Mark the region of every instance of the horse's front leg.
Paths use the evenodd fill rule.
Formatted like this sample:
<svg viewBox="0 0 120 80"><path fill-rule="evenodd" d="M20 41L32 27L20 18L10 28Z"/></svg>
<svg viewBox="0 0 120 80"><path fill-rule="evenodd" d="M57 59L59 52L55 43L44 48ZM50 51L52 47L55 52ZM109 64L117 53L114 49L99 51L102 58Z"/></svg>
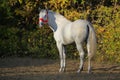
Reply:
<svg viewBox="0 0 120 80"><path fill-rule="evenodd" d="M65 68L65 59L64 48L62 44L61 43L57 43L58 51L59 49L60 62L60 67L59 72L64 72Z"/></svg>
<svg viewBox="0 0 120 80"><path fill-rule="evenodd" d="M63 71L65 71L66 65L66 56L65 51L65 47L63 45Z"/></svg>

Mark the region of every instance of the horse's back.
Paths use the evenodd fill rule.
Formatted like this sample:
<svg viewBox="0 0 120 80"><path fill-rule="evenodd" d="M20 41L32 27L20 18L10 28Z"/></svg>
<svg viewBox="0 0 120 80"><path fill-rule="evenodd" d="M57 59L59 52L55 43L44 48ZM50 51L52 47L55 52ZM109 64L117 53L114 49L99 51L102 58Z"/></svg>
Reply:
<svg viewBox="0 0 120 80"><path fill-rule="evenodd" d="M83 27L89 24L90 23L86 20L84 20L80 19L75 21L72 23L76 26Z"/></svg>
<svg viewBox="0 0 120 80"><path fill-rule="evenodd" d="M72 27L73 29L72 30L74 30L75 32L78 32L81 33L81 32L86 32L87 29L87 25L90 23L87 20L77 20L72 23ZM74 29L75 29L75 30Z"/></svg>

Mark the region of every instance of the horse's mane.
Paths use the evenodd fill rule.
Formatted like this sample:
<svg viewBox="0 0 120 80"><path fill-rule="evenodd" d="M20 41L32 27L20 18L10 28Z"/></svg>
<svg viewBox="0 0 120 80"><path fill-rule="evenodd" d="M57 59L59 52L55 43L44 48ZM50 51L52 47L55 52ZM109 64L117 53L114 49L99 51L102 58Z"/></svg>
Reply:
<svg viewBox="0 0 120 80"><path fill-rule="evenodd" d="M49 11L49 12L55 15L60 22L60 20L65 21L69 21L69 20L59 13L54 12L50 10Z"/></svg>

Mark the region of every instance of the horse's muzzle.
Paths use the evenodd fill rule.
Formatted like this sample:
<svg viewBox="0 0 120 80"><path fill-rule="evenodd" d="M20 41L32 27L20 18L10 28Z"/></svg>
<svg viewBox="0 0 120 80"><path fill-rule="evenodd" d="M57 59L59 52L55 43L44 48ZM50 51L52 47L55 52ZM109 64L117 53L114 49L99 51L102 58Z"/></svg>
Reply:
<svg viewBox="0 0 120 80"><path fill-rule="evenodd" d="M42 22L41 22L39 23L39 27L41 27L45 24Z"/></svg>

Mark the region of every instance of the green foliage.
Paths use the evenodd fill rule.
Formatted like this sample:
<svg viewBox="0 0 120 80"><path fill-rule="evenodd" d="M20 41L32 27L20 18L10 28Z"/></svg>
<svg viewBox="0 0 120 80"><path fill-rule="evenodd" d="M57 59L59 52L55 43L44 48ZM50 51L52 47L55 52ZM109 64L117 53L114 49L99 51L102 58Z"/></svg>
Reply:
<svg viewBox="0 0 120 80"><path fill-rule="evenodd" d="M8 5L7 0L1 0L0 3L0 23L2 24L6 24L7 21L11 21L9 20L12 19L13 15L12 17L12 12L10 11L11 9L10 10L10 5Z"/></svg>
<svg viewBox="0 0 120 80"><path fill-rule="evenodd" d="M96 16L95 20L93 20L95 24L98 24L99 24L99 26L97 25L96 27L97 31L98 43L98 57L100 56L102 57L98 59L101 61L103 61L107 60L105 61L116 62L120 62L119 59L120 61L120 56L119 52L120 54L119 48L120 50L120 41L119 43L120 35L119 27L120 25L120 21L118 19L120 16L120 15L117 14L120 13L120 11L117 7L116 9L113 7L106 7L102 6L93 14L97 14L94 16ZM115 16L116 15L118 16Z"/></svg>
<svg viewBox="0 0 120 80"><path fill-rule="evenodd" d="M0 30L0 37L1 35L0 40L0 56L4 56L2 55L6 54L5 57L6 56L14 55L14 53L17 53L17 49L18 45L17 47L18 37L17 38L16 34L18 30L17 28L4 28L4 26L0 26L1 27ZM5 53L9 53L7 54Z"/></svg>
<svg viewBox="0 0 120 80"><path fill-rule="evenodd" d="M0 57L13 56L27 56L45 58L58 58L58 50L57 50L55 41L53 38L53 34L51 30L46 26L42 27L44 28L38 29L36 22L37 24L38 22L38 16L39 10L38 12L38 7L50 9L56 12L58 12L65 16L68 19L72 21L79 19L86 19L90 21L94 26L96 31L98 44L96 57L95 59L101 62L103 61L107 61L119 63L120 61L120 10L120 2L117 0L1 0L0 3L0 53ZM67 55L71 58L77 58L79 54L78 53L74 44L71 45L66 47L67 49Z"/></svg>

